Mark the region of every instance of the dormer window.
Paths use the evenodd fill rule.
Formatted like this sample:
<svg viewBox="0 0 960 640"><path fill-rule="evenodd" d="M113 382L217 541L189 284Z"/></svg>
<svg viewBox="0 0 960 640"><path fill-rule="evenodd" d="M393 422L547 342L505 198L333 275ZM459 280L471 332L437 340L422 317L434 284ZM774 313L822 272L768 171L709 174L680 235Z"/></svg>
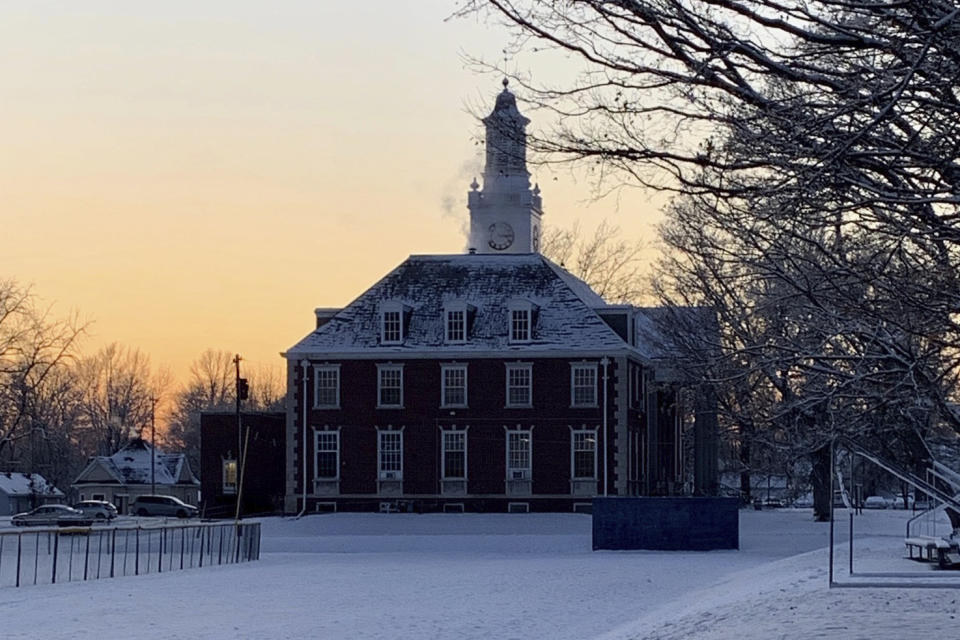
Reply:
<svg viewBox="0 0 960 640"><path fill-rule="evenodd" d="M404 306L400 303L391 303L381 304L380 314L381 318L381 344L401 344L404 339Z"/></svg>
<svg viewBox="0 0 960 640"><path fill-rule="evenodd" d="M507 309L508 334L510 343L526 343L533 340L533 333L535 321L535 314L536 306L531 301L524 299L515 299L508 302Z"/></svg>
<svg viewBox="0 0 960 640"><path fill-rule="evenodd" d="M510 309L510 342L528 342L530 339L531 312L529 308L526 309Z"/></svg>
<svg viewBox="0 0 960 640"><path fill-rule="evenodd" d="M451 343L461 343L466 341L466 313L465 309L448 309L446 312L446 342Z"/></svg>
<svg viewBox="0 0 960 640"><path fill-rule="evenodd" d="M470 323L473 315L476 309L472 306L463 301L450 301L445 303L443 311L444 329L444 342L448 344L463 344L469 339Z"/></svg>

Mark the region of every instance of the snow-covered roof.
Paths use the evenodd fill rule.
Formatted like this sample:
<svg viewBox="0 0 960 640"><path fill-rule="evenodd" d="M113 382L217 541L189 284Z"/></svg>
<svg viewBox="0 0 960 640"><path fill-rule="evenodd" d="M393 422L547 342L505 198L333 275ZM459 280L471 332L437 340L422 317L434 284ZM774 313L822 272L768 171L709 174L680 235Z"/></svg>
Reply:
<svg viewBox="0 0 960 640"><path fill-rule="evenodd" d="M539 254L462 254L458 255L419 255L411 256L355 300L287 351L286 356L291 359L314 356L376 357L447 353L452 355L530 353L555 351L592 353L616 351L637 353L594 310L608 305L583 282ZM452 302L463 302L475 309L466 344L445 344L444 308ZM403 344L380 345L380 317L381 303L402 303L407 312ZM522 344L510 343L508 329L508 311L510 303L519 299L532 303L534 309L532 341Z"/></svg>
<svg viewBox="0 0 960 640"><path fill-rule="evenodd" d="M0 492L4 493L9 496L16 495L42 495L63 497L64 493L52 485L41 475L37 474L27 474L16 472L2 472L0 475Z"/></svg>
<svg viewBox="0 0 960 640"><path fill-rule="evenodd" d="M78 476L76 483L86 482L96 468L102 469L115 481L120 484L152 484L151 466L152 450L151 444L137 437L111 456L99 456L92 458L86 469ZM155 483L162 485L189 484L200 484L189 468L185 454L174 454L164 453L157 449L155 453L156 464L155 473Z"/></svg>

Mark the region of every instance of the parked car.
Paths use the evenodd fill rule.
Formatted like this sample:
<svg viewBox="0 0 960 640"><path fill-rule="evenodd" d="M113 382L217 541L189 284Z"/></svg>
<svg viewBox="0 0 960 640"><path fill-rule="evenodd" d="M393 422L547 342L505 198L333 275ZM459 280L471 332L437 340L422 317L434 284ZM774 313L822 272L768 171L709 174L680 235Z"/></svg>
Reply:
<svg viewBox="0 0 960 640"><path fill-rule="evenodd" d="M65 505L55 505L51 504L38 507L28 512L16 514L11 519L11 523L15 526L91 526L92 518L77 510Z"/></svg>
<svg viewBox="0 0 960 640"><path fill-rule="evenodd" d="M884 497L880 496L870 496L865 499L864 504L864 508L871 509L884 509L888 508L888 502Z"/></svg>
<svg viewBox="0 0 960 640"><path fill-rule="evenodd" d="M112 503L98 500L85 500L73 505L73 508L81 511L84 515L89 516L97 520L112 520L118 516L118 511Z"/></svg>
<svg viewBox="0 0 960 640"><path fill-rule="evenodd" d="M198 507L184 503L174 496L154 495L143 495L135 498L131 504L130 510L131 514L139 516L174 516L180 518L196 517L199 513Z"/></svg>

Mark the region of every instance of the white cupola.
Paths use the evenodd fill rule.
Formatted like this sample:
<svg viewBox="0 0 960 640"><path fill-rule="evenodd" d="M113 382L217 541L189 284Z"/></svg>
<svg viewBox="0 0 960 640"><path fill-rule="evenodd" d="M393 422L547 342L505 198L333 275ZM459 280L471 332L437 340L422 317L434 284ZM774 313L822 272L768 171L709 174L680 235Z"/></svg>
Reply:
<svg viewBox="0 0 960 640"><path fill-rule="evenodd" d="M507 89L508 79L503 80L504 89L497 97L493 112L483 120L486 130L486 156L482 189L474 178L468 196L468 206L470 217L469 249L478 253L539 253L542 209L539 187L530 188L530 175L526 167L526 126L530 121L519 112L514 95Z"/></svg>

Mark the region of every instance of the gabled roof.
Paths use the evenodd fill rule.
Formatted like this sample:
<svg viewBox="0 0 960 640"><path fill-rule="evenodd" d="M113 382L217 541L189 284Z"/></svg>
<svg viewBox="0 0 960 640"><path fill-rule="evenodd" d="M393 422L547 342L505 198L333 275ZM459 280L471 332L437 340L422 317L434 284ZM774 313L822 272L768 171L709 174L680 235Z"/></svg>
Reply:
<svg viewBox="0 0 960 640"><path fill-rule="evenodd" d="M10 496L18 495L18 496L41 495L63 497L64 493L52 485L40 474L27 474L16 472L0 472L0 492Z"/></svg>
<svg viewBox="0 0 960 640"><path fill-rule="evenodd" d="M99 456L91 458L87 466L78 476L74 484L88 483L121 484L151 484L151 455L153 450L150 444L140 438L136 438L111 456ZM164 485L187 484L200 484L190 469L185 454L170 454L155 450L156 465L154 474L156 484Z"/></svg>
<svg viewBox="0 0 960 640"><path fill-rule="evenodd" d="M474 355L496 354L502 356L561 351L566 353L637 352L601 319L594 309L605 307L606 303L583 282L539 254L492 255L488 254L462 254L458 255L419 255L411 256L355 300L287 351L286 358L315 357L411 357L425 354ZM444 305L452 301L466 302L476 309L466 344L447 345L444 339ZM402 302L409 311L402 345L380 345L380 304L385 301ZM525 344L510 343L508 332L508 303L519 298L535 305L533 339Z"/></svg>

